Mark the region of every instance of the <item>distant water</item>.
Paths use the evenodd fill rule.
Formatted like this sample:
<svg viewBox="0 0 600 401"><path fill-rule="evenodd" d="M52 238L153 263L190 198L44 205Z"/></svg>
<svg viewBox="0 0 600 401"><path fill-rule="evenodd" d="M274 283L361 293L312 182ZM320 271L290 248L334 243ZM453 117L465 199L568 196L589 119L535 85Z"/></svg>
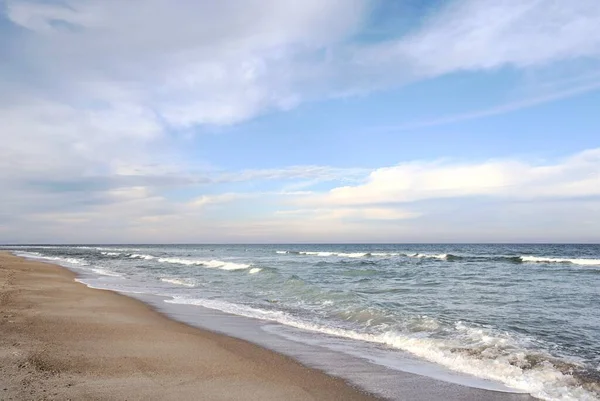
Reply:
<svg viewBox="0 0 600 401"><path fill-rule="evenodd" d="M275 322L304 331L317 332L363 344L370 343L394 353L405 352L456 371L495 381L547 400L600 400L600 245L183 245L137 246L36 246L8 247L19 255L50 260L93 275L97 279L89 284L124 291L163 295L172 303L198 305L234 314Z"/></svg>

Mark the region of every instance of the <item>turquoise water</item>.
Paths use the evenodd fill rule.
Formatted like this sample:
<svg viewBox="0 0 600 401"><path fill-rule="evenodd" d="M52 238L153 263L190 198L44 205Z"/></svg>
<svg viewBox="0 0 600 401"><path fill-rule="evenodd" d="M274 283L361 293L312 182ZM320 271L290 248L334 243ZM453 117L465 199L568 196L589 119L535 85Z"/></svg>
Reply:
<svg viewBox="0 0 600 401"><path fill-rule="evenodd" d="M600 245L208 245L102 246L37 246L11 247L17 254L55 261L86 274L88 284L123 291L163 295L169 303L196 305L282 324L302 331L322 333L337 338L376 345L390 352L404 352L456 371L495 381L544 399L559 400L600 400Z"/></svg>

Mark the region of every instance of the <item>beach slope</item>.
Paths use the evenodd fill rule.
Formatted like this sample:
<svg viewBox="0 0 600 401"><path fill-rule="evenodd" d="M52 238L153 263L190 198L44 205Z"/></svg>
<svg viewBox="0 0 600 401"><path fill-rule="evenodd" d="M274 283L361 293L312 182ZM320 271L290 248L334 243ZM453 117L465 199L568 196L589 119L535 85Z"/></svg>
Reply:
<svg viewBox="0 0 600 401"><path fill-rule="evenodd" d="M375 400L341 380L303 366L291 359L241 340L191 327L171 320L140 302L110 291L94 290L74 281L75 276L72 272L54 265L22 259L6 253L0 253L0 400L297 400Z"/></svg>

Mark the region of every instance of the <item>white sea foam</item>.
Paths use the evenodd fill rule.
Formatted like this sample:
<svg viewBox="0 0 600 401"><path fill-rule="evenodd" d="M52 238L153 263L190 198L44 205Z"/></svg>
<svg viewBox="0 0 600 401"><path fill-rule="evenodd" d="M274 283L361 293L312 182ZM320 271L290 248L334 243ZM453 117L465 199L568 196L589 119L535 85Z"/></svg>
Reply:
<svg viewBox="0 0 600 401"><path fill-rule="evenodd" d="M84 285L85 285L90 288L95 289L109 291L113 291L112 289L105 287L95 286L82 279L77 278L73 280Z"/></svg>
<svg viewBox="0 0 600 401"><path fill-rule="evenodd" d="M15 255L23 257L56 262L59 264L65 264L71 266L89 266L88 262L82 259L66 257L50 256L43 255L37 252L15 252ZM87 270L103 276L122 277L122 275L118 273L105 269L97 267L93 267L89 268L85 267L84 270Z"/></svg>
<svg viewBox="0 0 600 401"><path fill-rule="evenodd" d="M277 254L295 254L311 256L328 257L363 258L364 257L386 257L403 256L411 258L426 259L451 260L452 255L445 253L438 254L416 253L384 252L356 252L350 253L326 251L276 251ZM520 256L521 261L527 263L558 263L593 266L600 266L600 259L582 258L558 258L530 256ZM490 256L490 259L497 258L500 256ZM467 258L470 256L466 255L461 257ZM480 258L482 256L473 256Z"/></svg>
<svg viewBox="0 0 600 401"><path fill-rule="evenodd" d="M16 252L11 252L15 255L20 257L33 258L37 258L41 256L42 256L42 254L38 252L31 251L27 252L21 251L14 251Z"/></svg>
<svg viewBox="0 0 600 401"><path fill-rule="evenodd" d="M406 256L414 258L423 258L432 259L447 260L448 258L448 254L427 254L416 253L412 254L407 254Z"/></svg>
<svg viewBox="0 0 600 401"><path fill-rule="evenodd" d="M300 251L299 254L304 255L318 256L325 257L336 256L340 256L340 253L330 252L325 252L307 251Z"/></svg>
<svg viewBox="0 0 600 401"><path fill-rule="evenodd" d="M85 266L90 264L82 259L66 257L49 256L43 255L37 252L15 252L14 254L17 256L42 260L52 261L60 263L66 263L70 265L78 265Z"/></svg>
<svg viewBox="0 0 600 401"><path fill-rule="evenodd" d="M371 255L367 252L359 252L351 253L337 252L315 251L276 251L277 254L294 254L311 256L328 257L341 257L358 258L367 256Z"/></svg>
<svg viewBox="0 0 600 401"><path fill-rule="evenodd" d="M263 270L260 268L252 268L249 270L249 274L254 274L258 273Z"/></svg>
<svg viewBox="0 0 600 401"><path fill-rule="evenodd" d="M40 258L60 262L64 262L75 265L83 265L81 266L89 265L89 263L84 260L80 259L67 257L65 258L60 257L40 256Z"/></svg>
<svg viewBox="0 0 600 401"><path fill-rule="evenodd" d="M557 263L572 264L581 265L596 266L600 266L600 259L573 258L555 258L545 257L525 256L521 256L521 261L528 263Z"/></svg>
<svg viewBox="0 0 600 401"><path fill-rule="evenodd" d="M185 259L172 257L167 257L169 258L160 258L159 257L158 262L163 263L175 264L186 265L190 266L193 265L202 265L202 261L189 259Z"/></svg>
<svg viewBox="0 0 600 401"><path fill-rule="evenodd" d="M177 285L189 287L194 287L196 282L192 279L186 278L180 279L182 278L170 278L166 277L159 279L163 282L164 282Z"/></svg>
<svg viewBox="0 0 600 401"><path fill-rule="evenodd" d="M102 255L109 256L115 256L113 257L119 256L122 254L118 252L103 252L105 251L101 252Z"/></svg>
<svg viewBox="0 0 600 401"><path fill-rule="evenodd" d="M193 259L171 258L159 258L157 262L164 263L177 264L190 266L193 265L201 266L209 268L214 268L224 270L240 270L249 268L252 265L248 264L236 263L217 260L201 260Z"/></svg>
<svg viewBox="0 0 600 401"><path fill-rule="evenodd" d="M356 252L352 253L336 252L313 251L299 251L298 254L303 255L317 256L324 257L329 257L333 256L336 257L359 258L371 255L367 252Z"/></svg>
<svg viewBox="0 0 600 401"><path fill-rule="evenodd" d="M398 256L402 256L405 254L399 253L394 253L378 252L374 252L370 255L377 257L383 257Z"/></svg>
<svg viewBox="0 0 600 401"><path fill-rule="evenodd" d="M155 259L155 257L151 255L143 254L132 254L128 256L130 257L128 258L138 259L151 260Z"/></svg>
<svg viewBox="0 0 600 401"><path fill-rule="evenodd" d="M321 251L276 251L277 254L295 254L311 256L328 257L341 257L352 258L375 257L382 257L405 256L423 258L429 258L446 259L447 254L432 255L415 253L411 254L408 254L396 252L355 252L347 253L343 252Z"/></svg>
<svg viewBox="0 0 600 401"><path fill-rule="evenodd" d="M405 351L429 361L442 365L452 370L503 383L512 388L529 393L541 399L555 401L597 401L597 396L579 386L573 377L558 370L548 361L540 364L534 368L526 368L530 363L527 358L531 356L530 352L522 348L509 336L503 336L486 329L469 327L461 323L456 324L456 338L444 339L431 338L394 331L387 331L380 333L368 333L333 327L301 320L285 312L259 309L224 301L203 299L190 299L179 297L164 302L176 304L188 304L201 306L243 316L280 323L291 327L354 340L380 344ZM475 356L472 352L474 349L480 350Z"/></svg>
<svg viewBox="0 0 600 401"><path fill-rule="evenodd" d="M138 251L141 249L137 248L119 247L96 247L92 249L95 249L100 251L119 252L129 252L129 253Z"/></svg>
<svg viewBox="0 0 600 401"><path fill-rule="evenodd" d="M116 277L122 277L122 275L118 273L106 269L100 268L91 268L90 270L97 274L105 276Z"/></svg>
<svg viewBox="0 0 600 401"><path fill-rule="evenodd" d="M88 282L87 280L83 279L78 279L78 278L73 281L75 281L85 285L90 288L95 289L122 293L139 294L147 294L147 292L143 291L138 291L130 289L126 289L122 288L117 289L113 287L108 287L104 286L94 285Z"/></svg>

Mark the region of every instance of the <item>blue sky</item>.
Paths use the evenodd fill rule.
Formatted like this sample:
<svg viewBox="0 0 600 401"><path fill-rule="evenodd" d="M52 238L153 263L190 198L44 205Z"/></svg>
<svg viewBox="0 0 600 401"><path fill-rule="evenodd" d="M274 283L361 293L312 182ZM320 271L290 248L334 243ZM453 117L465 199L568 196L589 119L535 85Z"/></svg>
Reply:
<svg viewBox="0 0 600 401"><path fill-rule="evenodd" d="M0 242L28 243L257 242L600 242L600 5L599 1L503 0L492 3L473 0L399 1L369 0L270 0L222 1L0 0L0 132Z"/></svg>

